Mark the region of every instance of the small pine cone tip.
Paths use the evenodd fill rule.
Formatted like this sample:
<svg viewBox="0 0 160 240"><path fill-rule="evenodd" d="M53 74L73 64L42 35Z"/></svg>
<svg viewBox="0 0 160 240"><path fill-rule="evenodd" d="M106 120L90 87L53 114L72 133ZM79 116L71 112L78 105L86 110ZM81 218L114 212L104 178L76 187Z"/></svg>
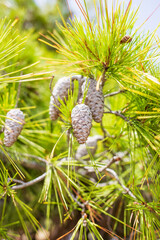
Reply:
<svg viewBox="0 0 160 240"><path fill-rule="evenodd" d="M87 95L85 99L85 104L88 105L92 113L92 116L95 122L100 123L102 120L103 115L104 111L104 98L102 90L102 86L100 84L99 89L100 90L96 90L97 82L95 79L88 79L83 83L82 88L83 95L84 95L85 89L89 88L88 89Z"/></svg>
<svg viewBox="0 0 160 240"><path fill-rule="evenodd" d="M131 42L132 40L133 39L129 36L127 35L125 36L121 39L120 44L127 43Z"/></svg>
<svg viewBox="0 0 160 240"><path fill-rule="evenodd" d="M4 136L4 144L6 147L10 147L11 146L15 143L23 128L24 123L25 125L24 117L25 119L23 112L19 109L13 109L9 111L6 116L7 117L5 121Z"/></svg>
<svg viewBox="0 0 160 240"><path fill-rule="evenodd" d="M88 106L84 104L77 104L73 109L71 114L72 124L74 135L77 139L78 143L81 144L85 143L90 133L91 128L92 124L92 115L90 110Z"/></svg>

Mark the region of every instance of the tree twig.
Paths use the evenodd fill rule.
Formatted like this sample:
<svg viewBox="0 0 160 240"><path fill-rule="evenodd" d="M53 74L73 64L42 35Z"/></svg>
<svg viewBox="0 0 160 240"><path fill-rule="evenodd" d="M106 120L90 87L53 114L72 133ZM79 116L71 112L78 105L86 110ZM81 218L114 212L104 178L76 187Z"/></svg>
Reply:
<svg viewBox="0 0 160 240"><path fill-rule="evenodd" d="M44 172L46 168L46 165L43 163L41 163L37 162L22 158L21 160L20 158L20 164L25 167L28 168L33 169L40 170Z"/></svg>
<svg viewBox="0 0 160 240"><path fill-rule="evenodd" d="M38 156L25 153L17 153L23 156L25 156L29 158L33 158L45 163L45 164L49 164L49 162L45 159L41 157Z"/></svg>
<svg viewBox="0 0 160 240"><path fill-rule="evenodd" d="M8 178L8 181L10 181L21 184L24 184L24 181L12 178Z"/></svg>
<svg viewBox="0 0 160 240"><path fill-rule="evenodd" d="M118 94L121 93L125 92L127 90L122 89L121 90L114 92L104 95L104 98L110 97Z"/></svg>
<svg viewBox="0 0 160 240"><path fill-rule="evenodd" d="M41 163L34 161L29 160L25 158L20 158L19 162L18 160L17 162L21 164L23 166L27 168L33 169L40 170L44 172L46 168L46 164L49 164L49 162L42 158L37 156L20 153L17 154L19 154L23 156L24 156L36 159L42 162L43 163ZM7 156L0 150L0 155L1 159L5 162L9 161L8 160ZM12 157L8 151L9 156L12 158ZM14 152L11 153L14 154ZM16 158L16 155L15 156Z"/></svg>
<svg viewBox="0 0 160 240"><path fill-rule="evenodd" d="M128 194L133 198L136 199L135 195L128 189L130 188L128 188L123 184L121 182L117 174L113 169L107 168L105 170L113 175L114 177L121 186L126 192Z"/></svg>
<svg viewBox="0 0 160 240"><path fill-rule="evenodd" d="M114 140L115 136L113 135L109 135L111 134L107 131L106 130L103 126L103 123L101 121L101 128L105 139L106 137L113 138Z"/></svg>
<svg viewBox="0 0 160 240"><path fill-rule="evenodd" d="M45 177L47 173L45 171L45 173L38 177L28 182L25 182L19 185L13 186L12 189L15 190L22 189L28 187L37 183L43 180Z"/></svg>
<svg viewBox="0 0 160 240"><path fill-rule="evenodd" d="M130 119L129 119L125 116L119 111L114 111L110 110L108 111L103 113L108 114L113 114L120 117L125 121L131 124L131 123ZM107 108L109 109L108 106ZM105 105L105 107L106 107L106 106Z"/></svg>
<svg viewBox="0 0 160 240"><path fill-rule="evenodd" d="M135 195L123 184L121 182L116 172L113 170L109 168L108 167L112 165L114 162L122 160L121 159L121 157L115 156L107 163L107 165L103 167L98 169L99 172L107 171L108 172L112 174L112 175L117 181L126 192L128 194L133 198L136 199ZM93 167L91 168L86 167L84 168L88 170L88 172L93 172L95 171ZM126 153L125 154L126 156Z"/></svg>
<svg viewBox="0 0 160 240"><path fill-rule="evenodd" d="M107 160L107 164L104 166L100 168L98 168L98 172L102 172L106 170L106 168L110 167L112 164L116 162L121 160L123 158L119 156L114 156L109 160ZM95 171L94 167L86 167L88 166L84 167L89 173L94 173Z"/></svg>

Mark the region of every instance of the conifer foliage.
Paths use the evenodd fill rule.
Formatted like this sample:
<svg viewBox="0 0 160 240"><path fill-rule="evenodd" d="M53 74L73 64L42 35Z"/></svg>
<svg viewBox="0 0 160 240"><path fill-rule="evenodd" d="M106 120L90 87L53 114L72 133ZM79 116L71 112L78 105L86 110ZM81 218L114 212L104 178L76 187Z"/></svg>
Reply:
<svg viewBox="0 0 160 240"><path fill-rule="evenodd" d="M24 51L21 45L25 44L26 39L22 39L17 35L13 38L11 30L16 22L5 24L6 19L1 21L0 30L1 41L0 62L2 66L3 74L0 79L1 112L0 117L1 130L0 155L0 236L4 239L23 239L22 236L28 239L40 239L40 234L44 239L83 240L93 239L103 240L120 239L155 240L160 238L160 210L159 206L160 192L159 162L160 150L160 85L158 61L159 55L159 39L156 34L156 30L151 34L143 33L142 27L135 28L138 9L132 12L132 0L127 3L116 0L110 12L106 0L91 0L96 15L92 20L86 0L81 1L75 0L82 14L81 20L74 16L66 21L62 18L62 23L57 23L58 31L41 36L39 40L58 52L58 57L48 58L42 68L51 68L55 76L49 84L46 78L51 78L51 72L40 71L30 72L36 66L35 62L25 67L18 66L18 70L11 69L17 64L14 53ZM31 86L24 86L25 90L19 95L18 81L24 85L27 80L34 81L37 91L31 95ZM42 110L40 104L40 98L44 99ZM35 80L45 80L44 85ZM34 96L33 102L29 96Z"/></svg>

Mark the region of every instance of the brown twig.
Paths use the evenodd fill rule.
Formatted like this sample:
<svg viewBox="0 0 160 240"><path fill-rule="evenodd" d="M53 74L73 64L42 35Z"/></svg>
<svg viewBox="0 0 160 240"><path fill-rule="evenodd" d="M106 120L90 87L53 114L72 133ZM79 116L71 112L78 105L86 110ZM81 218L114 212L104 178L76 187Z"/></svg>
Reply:
<svg viewBox="0 0 160 240"><path fill-rule="evenodd" d="M122 157L118 156L115 156L109 160L107 160L107 164L104 166L100 168L98 168L98 172L102 172L106 170L106 168L110 167L113 163L120 161L126 154ZM88 172L91 173L93 172L94 174L95 170L93 167L85 167L83 168L87 169Z"/></svg>
<svg viewBox="0 0 160 240"><path fill-rule="evenodd" d="M45 173L38 177L28 182L25 182L19 185L13 186L12 189L15 190L22 189L28 187L37 183L43 180L45 177L47 173L45 171Z"/></svg>
<svg viewBox="0 0 160 240"><path fill-rule="evenodd" d="M8 183L10 181L21 184L24 184L24 181L16 179L10 178L8 178Z"/></svg>
<svg viewBox="0 0 160 240"><path fill-rule="evenodd" d="M106 130L103 126L103 123L101 121L101 127L103 134L104 138L109 137L109 138L113 138L114 140L115 136L113 135L109 135L111 134L107 131Z"/></svg>
<svg viewBox="0 0 160 240"><path fill-rule="evenodd" d="M114 92L104 95L104 99L105 98L117 95L117 94L125 92L126 90L123 89L115 92Z"/></svg>
<svg viewBox="0 0 160 240"><path fill-rule="evenodd" d="M45 163L45 164L49 164L49 162L45 159L41 157L38 156L25 153L19 153L20 155L25 156L29 158L37 159L38 160Z"/></svg>
<svg viewBox="0 0 160 240"><path fill-rule="evenodd" d="M34 162L36 161L31 161L27 159L24 159L24 158L20 160L20 164L24 167L32 169L40 170L41 171L45 171L46 167L46 165L42 163Z"/></svg>
<svg viewBox="0 0 160 240"><path fill-rule="evenodd" d="M128 189L130 188L128 188L123 184L121 182L117 174L113 169L107 168L104 170L106 171L112 174L112 175L117 181L126 192L126 193L132 197L132 198L137 199L133 193Z"/></svg>
<svg viewBox="0 0 160 240"><path fill-rule="evenodd" d="M121 160L121 158L117 156L115 156L103 167L98 169L99 173L100 172L106 171L110 173L117 181L126 192L128 194L133 198L136 199L135 195L123 184L121 182L116 172L112 169L108 168L110 166L115 162ZM88 172L95 172L94 168L92 167L85 167L85 170L86 168Z"/></svg>
<svg viewBox="0 0 160 240"><path fill-rule="evenodd" d="M113 114L120 117L125 121L130 124L131 124L131 123L130 119L125 116L119 111L112 111L109 107L105 105L105 107L109 109L109 111L103 113L108 114Z"/></svg>

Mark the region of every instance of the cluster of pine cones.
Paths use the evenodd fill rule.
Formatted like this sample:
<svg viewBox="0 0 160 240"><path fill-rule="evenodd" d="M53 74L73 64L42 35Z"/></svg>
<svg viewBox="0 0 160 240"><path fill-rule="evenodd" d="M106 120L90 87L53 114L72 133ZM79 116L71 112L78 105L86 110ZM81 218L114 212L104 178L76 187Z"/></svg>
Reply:
<svg viewBox="0 0 160 240"><path fill-rule="evenodd" d="M64 102L68 99L68 93L74 90L74 86L73 81L76 80L79 82L79 92L77 102L78 103L73 109L71 115L72 125L74 136L76 137L79 144L82 144L86 142L91 130L92 124L92 118L95 122L99 123L102 121L104 105L104 99L101 85L97 91L96 89L97 81L91 78L87 78L80 75L77 75L72 77L64 77L58 80L53 90L50 100L50 104L49 111L51 120L56 120L59 116L60 112L59 108L61 105L59 98ZM24 116L23 112L19 109L16 108L9 111L6 116L4 131L4 145L8 147L12 146L16 141L22 130L25 122L24 120ZM85 96L84 104L81 102Z"/></svg>
<svg viewBox="0 0 160 240"><path fill-rule="evenodd" d="M79 84L79 92L77 101L78 103L73 109L71 115L72 125L74 136L76 137L79 144L82 144L86 142L88 137L89 136L92 125L92 118L95 122L100 123L102 120L104 109L104 99L102 90L102 86L99 87L99 90L96 90L97 81L95 79L91 78L87 78L80 75L77 75L70 78L71 77L66 77L59 79L54 88L52 92L52 95L50 99L50 104L49 111L51 120L56 120L59 116L60 112L58 108L59 108L61 104L58 99L60 98L63 102L68 99L68 94L71 90L74 91L73 86L74 86L73 82L74 80L78 80ZM82 101L85 96L85 99L83 104Z"/></svg>

